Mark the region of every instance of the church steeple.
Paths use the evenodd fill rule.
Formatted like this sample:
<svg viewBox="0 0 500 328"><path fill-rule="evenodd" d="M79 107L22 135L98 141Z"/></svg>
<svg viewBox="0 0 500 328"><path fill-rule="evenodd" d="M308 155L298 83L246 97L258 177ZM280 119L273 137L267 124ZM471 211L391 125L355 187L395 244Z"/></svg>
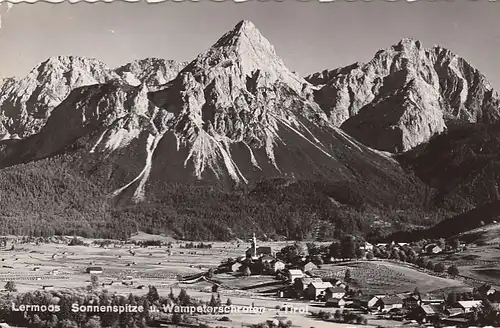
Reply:
<svg viewBox="0 0 500 328"><path fill-rule="evenodd" d="M257 256L257 242L256 238L255 233L253 233L252 244L252 252L254 257Z"/></svg>

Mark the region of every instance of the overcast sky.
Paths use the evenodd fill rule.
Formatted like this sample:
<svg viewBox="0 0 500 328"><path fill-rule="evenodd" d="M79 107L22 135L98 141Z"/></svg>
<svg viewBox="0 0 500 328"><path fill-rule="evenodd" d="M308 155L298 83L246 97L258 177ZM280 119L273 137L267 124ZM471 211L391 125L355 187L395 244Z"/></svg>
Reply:
<svg viewBox="0 0 500 328"><path fill-rule="evenodd" d="M307 2L291 0L265 2L251 1L240 3L203 0L199 2L167 2L155 4L114 2L109 4L69 3L50 4L42 2L34 4L16 4L6 13L2 13L2 26L0 30L0 76L21 76L27 74L35 65L51 56L60 55L78 55L98 58L113 67L141 58L152 57L180 60L191 60L200 52L206 49L241 19L252 20L262 33L272 43L289 68L304 75L320 70L347 65L357 61L367 62L376 51L396 43L403 37L419 38L426 48L439 44L452 50L462 56L486 75L496 88L500 89L500 2L455 0L451 1L439 1L421 0L411 3L404 1L389 2L381 0L348 2L343 0L327 3L320 3L314 0Z"/></svg>

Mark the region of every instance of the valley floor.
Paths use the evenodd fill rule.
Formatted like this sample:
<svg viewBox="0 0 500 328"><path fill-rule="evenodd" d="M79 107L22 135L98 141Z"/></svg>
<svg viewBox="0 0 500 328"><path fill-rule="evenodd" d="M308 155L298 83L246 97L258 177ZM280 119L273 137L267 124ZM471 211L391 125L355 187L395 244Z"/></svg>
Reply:
<svg viewBox="0 0 500 328"><path fill-rule="evenodd" d="M5 249L0 251L0 283L3 287L7 281L14 281L19 292L47 289L85 290L90 284L90 274L86 273L86 269L91 266L103 267L103 272L99 275L99 283L110 292L126 295L130 293L139 295L146 294L150 285L156 286L160 295L166 296L172 288L174 294L178 294L181 288L185 288L191 296L208 302L212 296L212 284L207 282L189 284L180 282L179 277L201 273L218 266L223 259L240 257L246 252L247 242L235 242L229 243L215 242L210 249L186 249L179 246L184 243L174 243L170 250L166 247L149 247L143 248L131 245L103 248L95 246L71 246L63 244L16 244L13 250ZM336 308L325 308L322 303L314 303L298 300L278 298L271 291L282 283L269 276L255 276L236 278L229 274L217 274L215 278L223 284L219 291L223 304L229 297L234 305L264 307L265 311L261 314L233 313L229 315L230 322L217 321L221 316L206 316L207 320L219 326L236 327L259 323L276 318L293 321L295 327L334 327L351 326L337 323L324 322L303 313L284 312L278 309L285 303L293 305L297 309L307 309L307 312L317 312L321 310L335 312ZM347 268L351 271L355 287L361 289L366 293L395 293L414 290L416 286L423 292L429 292L445 289L462 289L471 287L462 279L453 279L434 276L405 264L387 261L354 261L337 264L325 264L314 273L322 276L343 277ZM378 319L368 314L368 325L393 327L404 323ZM272 247L273 251L277 251L286 245L286 241L261 244ZM133 284L128 286L121 283L131 279Z"/></svg>

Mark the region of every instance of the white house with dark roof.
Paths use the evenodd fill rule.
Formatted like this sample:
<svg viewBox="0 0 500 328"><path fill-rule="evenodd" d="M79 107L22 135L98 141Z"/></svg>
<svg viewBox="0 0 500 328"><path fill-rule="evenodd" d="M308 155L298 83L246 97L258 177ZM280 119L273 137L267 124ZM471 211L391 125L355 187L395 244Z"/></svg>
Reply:
<svg viewBox="0 0 500 328"><path fill-rule="evenodd" d="M317 281L313 281L315 282L312 282L308 285L306 293L309 299L315 300L322 297L324 298L325 296L326 290L333 287L333 285L329 282Z"/></svg>
<svg viewBox="0 0 500 328"><path fill-rule="evenodd" d="M346 293L345 289L341 287L337 286L333 286L335 287L330 287L326 289L325 293L327 298L339 299L344 297Z"/></svg>
<svg viewBox="0 0 500 328"><path fill-rule="evenodd" d="M463 313L468 313L473 312L475 308L479 308L482 304L482 301L480 300L472 300L470 301L458 301L458 307L462 309L465 312Z"/></svg>
<svg viewBox="0 0 500 328"><path fill-rule="evenodd" d="M299 278L303 278L305 275L303 271L298 269L291 269L289 270L287 275L289 282L293 284L295 280L295 279Z"/></svg>
<svg viewBox="0 0 500 328"><path fill-rule="evenodd" d="M393 309L399 308L403 308L403 300L397 296L384 296L386 297L381 297L377 302L377 307L384 312L387 312Z"/></svg>

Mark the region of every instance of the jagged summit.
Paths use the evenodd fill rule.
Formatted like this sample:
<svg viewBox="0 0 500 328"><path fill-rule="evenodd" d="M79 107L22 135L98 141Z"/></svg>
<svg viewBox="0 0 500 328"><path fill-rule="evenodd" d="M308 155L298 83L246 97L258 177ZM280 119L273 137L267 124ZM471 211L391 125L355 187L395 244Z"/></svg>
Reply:
<svg viewBox="0 0 500 328"><path fill-rule="evenodd" d="M406 151L428 140L434 135L441 133L447 129L447 124L456 121L463 121L473 123L483 121L493 122L498 120L500 100L485 77L465 60L447 49L440 47L425 49L419 40L411 38L404 38L395 45L377 52L372 60L362 65L353 65L343 68L311 75L306 80L316 85L321 85L320 90L316 92L315 98L332 122L362 142L374 148L393 152Z"/></svg>
<svg viewBox="0 0 500 328"><path fill-rule="evenodd" d="M241 21L230 31L225 34L209 49L201 54L185 68L182 72L188 72L195 76L196 81L210 81L217 76L229 75L236 76L243 80L248 77L257 78L262 82L261 85L269 85L279 81L286 84L296 92L301 92L303 87L307 82L300 77L292 73L277 54L274 47L259 31L251 21ZM205 77L196 77L202 75Z"/></svg>
<svg viewBox="0 0 500 328"><path fill-rule="evenodd" d="M270 43L260 32L254 24L250 21L246 20L242 20L230 31L225 34L214 44L214 48L224 47L225 48L233 46L237 47L241 45L246 42L256 44L273 54L275 54L274 47Z"/></svg>
<svg viewBox="0 0 500 328"><path fill-rule="evenodd" d="M408 37L401 39L397 44L392 46L395 49L421 49L422 45L421 41L417 39L409 37Z"/></svg>
<svg viewBox="0 0 500 328"><path fill-rule="evenodd" d="M32 69L28 75L20 79L12 80L1 88L2 93L0 97L0 121L10 134L17 134L21 137L26 137L39 132L54 108L66 98L73 89L83 86L104 83L121 78L98 59L73 56L55 56L49 58Z"/></svg>

